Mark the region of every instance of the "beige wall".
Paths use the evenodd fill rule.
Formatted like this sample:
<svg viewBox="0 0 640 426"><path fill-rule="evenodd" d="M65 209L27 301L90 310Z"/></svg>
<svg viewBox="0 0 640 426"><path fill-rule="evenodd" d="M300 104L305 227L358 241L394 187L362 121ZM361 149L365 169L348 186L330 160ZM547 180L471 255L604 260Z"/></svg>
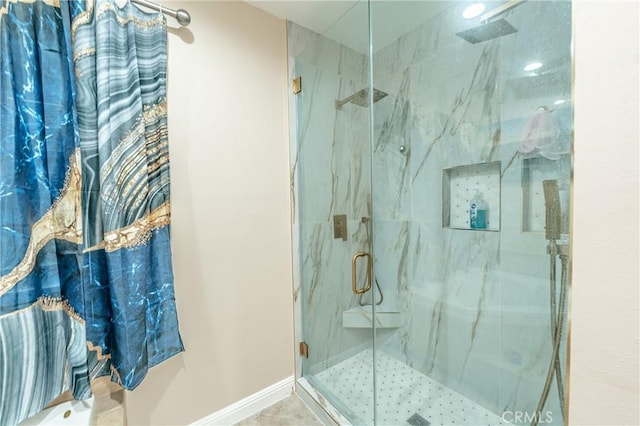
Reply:
<svg viewBox="0 0 640 426"><path fill-rule="evenodd" d="M287 117L286 100L286 23L242 2L162 2L169 7L181 6L191 12L192 22L187 31L169 33L169 123L172 169L172 240L176 295L180 324L186 352L152 369L141 386L127 395L127 414L130 425L186 424L210 414L293 374L293 343ZM169 26L178 25L170 18Z"/></svg>
<svg viewBox="0 0 640 426"><path fill-rule="evenodd" d="M638 253L639 238L638 179L639 112L638 107L639 4L635 1L574 1L575 34L575 136L574 249L572 303L570 386L570 423L574 425L640 425L638 384L639 372L638 346L639 342Z"/></svg>

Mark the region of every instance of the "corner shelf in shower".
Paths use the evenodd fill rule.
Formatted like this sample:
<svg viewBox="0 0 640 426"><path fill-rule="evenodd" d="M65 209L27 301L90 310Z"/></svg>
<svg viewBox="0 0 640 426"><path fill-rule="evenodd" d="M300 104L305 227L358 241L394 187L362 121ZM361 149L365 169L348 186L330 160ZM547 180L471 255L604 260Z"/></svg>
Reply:
<svg viewBox="0 0 640 426"><path fill-rule="evenodd" d="M343 312L343 328L372 328L373 315L371 305L361 306L349 309ZM382 308L377 307L375 312L376 324L376 328L398 328L400 325L400 312L386 310Z"/></svg>
<svg viewBox="0 0 640 426"><path fill-rule="evenodd" d="M479 163L459 166L443 169L442 178L442 209L443 227L455 229L479 231L500 231L501 163L497 162ZM471 229L469 222L469 205L476 192L481 192L488 206L488 221L486 229Z"/></svg>

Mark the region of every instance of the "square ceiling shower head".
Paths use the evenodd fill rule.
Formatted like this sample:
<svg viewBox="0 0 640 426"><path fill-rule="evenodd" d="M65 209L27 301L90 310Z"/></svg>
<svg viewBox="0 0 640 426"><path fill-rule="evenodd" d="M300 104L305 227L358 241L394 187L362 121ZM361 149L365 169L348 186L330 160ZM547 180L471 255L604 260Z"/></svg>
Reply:
<svg viewBox="0 0 640 426"><path fill-rule="evenodd" d="M509 22L504 19L499 19L499 20L477 26L472 28L455 34L457 35L470 43L475 44L511 34L517 32L517 31Z"/></svg>

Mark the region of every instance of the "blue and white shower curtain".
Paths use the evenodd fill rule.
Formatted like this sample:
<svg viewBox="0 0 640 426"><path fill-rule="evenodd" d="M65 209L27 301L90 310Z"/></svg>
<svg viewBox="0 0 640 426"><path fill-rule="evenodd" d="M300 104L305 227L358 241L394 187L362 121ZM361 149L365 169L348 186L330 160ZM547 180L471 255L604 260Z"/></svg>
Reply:
<svg viewBox="0 0 640 426"><path fill-rule="evenodd" d="M184 350L177 326L169 235L170 213L166 85L167 38L165 16L145 13L130 4L120 7L112 0L34 1L0 0L0 425L12 425L40 411L58 395L70 389L77 400L91 396L90 379L107 375L129 390L139 385L150 367Z"/></svg>

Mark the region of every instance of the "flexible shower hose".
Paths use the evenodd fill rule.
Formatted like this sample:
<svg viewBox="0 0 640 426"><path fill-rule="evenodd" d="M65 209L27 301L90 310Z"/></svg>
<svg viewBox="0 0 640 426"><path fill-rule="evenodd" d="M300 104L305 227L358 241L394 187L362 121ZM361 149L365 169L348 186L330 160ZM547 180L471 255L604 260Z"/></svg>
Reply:
<svg viewBox="0 0 640 426"><path fill-rule="evenodd" d="M560 255L561 263L561 276L560 287L559 310L556 315L555 303L556 285L555 258L555 253L552 258L550 273L551 297L551 310L553 341L553 351L545 383L531 426L537 426L540 417L545 404L547 400L551 384L555 372L558 384L558 391L560 402L561 410L564 416L564 392L561 375L561 366L559 360L559 349L562 335L563 315L565 308L567 288L568 270L567 255Z"/></svg>
<svg viewBox="0 0 640 426"><path fill-rule="evenodd" d="M375 303L377 306L382 304L384 297L382 291L378 282L377 278L375 278L375 282L380 296L380 299L376 302ZM359 305L362 306L368 306L373 304L373 299L371 304L364 301L364 298L365 294L361 294L359 298Z"/></svg>
<svg viewBox="0 0 640 426"><path fill-rule="evenodd" d="M558 349L555 355L555 365L554 369L556 374L556 380L558 391L559 402L561 413L565 413L564 404L564 389L562 373L560 361L560 354ZM555 302L556 293L555 282L555 264L553 265L554 279L553 292L550 297L552 301L551 322L551 333L553 338L555 328L558 327L557 322L563 322L562 317L564 310L564 306L561 306L559 311L556 311ZM565 273L566 256L561 256L561 291L566 290ZM560 339L561 341L561 334Z"/></svg>
<svg viewBox="0 0 640 426"><path fill-rule="evenodd" d="M556 254L552 253L550 257L550 302L551 310L550 314L551 324L550 328L552 340L552 344L554 342L555 332L557 325L557 316L562 315L562 311L557 312L556 301L557 290L556 287ZM564 390L561 367L559 355L559 350L556 354L554 368L556 375L556 380L558 391L561 412L564 413ZM562 274L561 276L561 287L564 284Z"/></svg>

